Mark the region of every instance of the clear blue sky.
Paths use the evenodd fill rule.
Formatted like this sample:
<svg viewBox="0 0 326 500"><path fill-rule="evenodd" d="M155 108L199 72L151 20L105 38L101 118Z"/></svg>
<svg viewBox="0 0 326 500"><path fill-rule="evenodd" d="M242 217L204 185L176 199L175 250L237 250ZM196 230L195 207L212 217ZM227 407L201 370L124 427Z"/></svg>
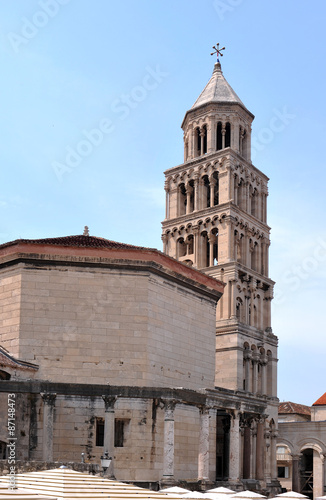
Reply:
<svg viewBox="0 0 326 500"><path fill-rule="evenodd" d="M324 303L326 257L325 208L325 101L326 3L322 0L272 0L125 0L120 2L108 0L0 0L1 38L0 129L1 193L0 243L21 238L39 238L82 233L84 225L88 225L92 235L161 249L160 223L164 216L164 170L183 162L182 119L210 78L214 61L210 55L211 47L218 42L227 47L222 62L224 75L245 104L255 115L253 133L255 148L253 163L270 177L269 220L272 229L270 276L277 282L273 310L273 331L279 338L279 398L310 405L326 391L324 372L326 355ZM275 118L281 114L283 121L275 127ZM89 147L90 134L94 145Z"/></svg>

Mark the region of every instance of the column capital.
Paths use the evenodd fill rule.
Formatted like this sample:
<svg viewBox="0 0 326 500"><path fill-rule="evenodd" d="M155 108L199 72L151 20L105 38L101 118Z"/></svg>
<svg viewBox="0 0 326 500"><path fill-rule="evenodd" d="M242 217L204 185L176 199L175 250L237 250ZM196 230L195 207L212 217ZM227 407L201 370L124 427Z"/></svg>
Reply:
<svg viewBox="0 0 326 500"><path fill-rule="evenodd" d="M51 406L55 406L55 401L57 394L55 393L41 393L41 396L43 400L44 404Z"/></svg>
<svg viewBox="0 0 326 500"><path fill-rule="evenodd" d="M105 408L105 410L106 412L114 409L115 401L116 403L117 398L116 396L112 396L102 395L102 399L104 400Z"/></svg>
<svg viewBox="0 0 326 500"><path fill-rule="evenodd" d="M161 399L162 403L163 403L166 414L171 414L171 418L173 417L173 413L176 405L178 402L177 400L173 399Z"/></svg>

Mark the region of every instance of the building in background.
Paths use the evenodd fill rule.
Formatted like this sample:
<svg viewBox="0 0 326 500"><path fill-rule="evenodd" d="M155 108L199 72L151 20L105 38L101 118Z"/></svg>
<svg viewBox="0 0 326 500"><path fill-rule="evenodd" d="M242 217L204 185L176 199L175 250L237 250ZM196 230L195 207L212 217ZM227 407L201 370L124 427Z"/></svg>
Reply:
<svg viewBox="0 0 326 500"><path fill-rule="evenodd" d="M288 490L293 490L307 495L313 499L324 495L326 491L325 464L326 448L326 393L310 407L290 402L282 402L279 406L279 434L277 448L278 477L282 487Z"/></svg>

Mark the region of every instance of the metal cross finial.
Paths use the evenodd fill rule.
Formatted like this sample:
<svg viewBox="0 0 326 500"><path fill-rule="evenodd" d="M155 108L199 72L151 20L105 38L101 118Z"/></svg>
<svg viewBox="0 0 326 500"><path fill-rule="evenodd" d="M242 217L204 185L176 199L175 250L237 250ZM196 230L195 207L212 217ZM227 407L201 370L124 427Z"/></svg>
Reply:
<svg viewBox="0 0 326 500"><path fill-rule="evenodd" d="M219 47L219 43L217 43L216 46L213 46L214 52L211 53L211 55L212 55L216 54L217 56L217 60L219 63L219 56L223 56L222 52L221 51L225 50L225 47L224 47L220 49Z"/></svg>

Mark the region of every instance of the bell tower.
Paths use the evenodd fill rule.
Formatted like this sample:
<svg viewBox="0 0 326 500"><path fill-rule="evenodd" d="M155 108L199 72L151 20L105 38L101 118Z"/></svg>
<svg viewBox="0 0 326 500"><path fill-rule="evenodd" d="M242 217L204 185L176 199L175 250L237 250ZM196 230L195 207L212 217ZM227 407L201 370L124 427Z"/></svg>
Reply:
<svg viewBox="0 0 326 500"><path fill-rule="evenodd" d="M191 108L186 113L182 123L184 134L184 163L165 171L166 211L162 236L165 253L226 283L224 294L218 303L216 329L216 367L215 386L244 391L255 396L277 397L277 338L271 331L271 304L274 282L269 278L268 259L270 240L270 229L267 222L268 177L251 163L251 126L254 116L245 106L223 76L221 64L216 62L210 80Z"/></svg>

